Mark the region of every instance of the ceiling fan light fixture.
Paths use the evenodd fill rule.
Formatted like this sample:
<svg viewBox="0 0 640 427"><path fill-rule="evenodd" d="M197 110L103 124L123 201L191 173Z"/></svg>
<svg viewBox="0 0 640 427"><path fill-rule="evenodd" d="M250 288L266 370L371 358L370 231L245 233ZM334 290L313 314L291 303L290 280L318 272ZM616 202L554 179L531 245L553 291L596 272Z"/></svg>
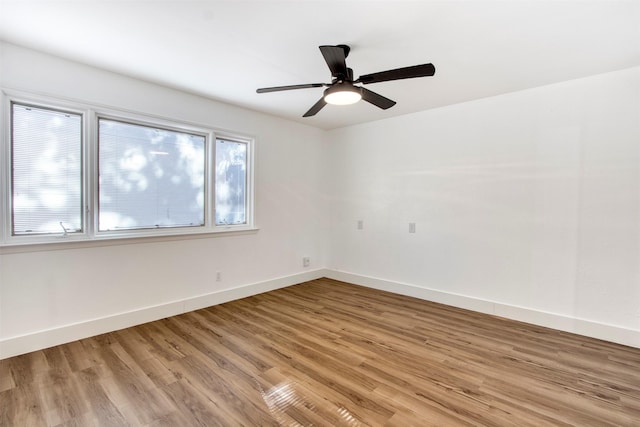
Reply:
<svg viewBox="0 0 640 427"><path fill-rule="evenodd" d="M324 101L329 104L338 105L348 105L356 103L362 99L362 92L360 88L347 83L339 83L332 86L325 90L324 95Z"/></svg>
<svg viewBox="0 0 640 427"><path fill-rule="evenodd" d="M346 45L323 45L319 48L331 73L332 78L331 83L313 83L261 88L256 89L256 93L263 93L321 87L327 87L322 96L302 117L310 117L315 115L328 104L341 105L347 105L356 103L362 99L366 102L384 110L388 109L394 106L396 102L366 88L362 86L355 86L354 84L368 85L369 84L397 80L431 76L435 75L435 67L431 63L399 68L363 75L354 80L352 68L348 68L345 60L351 49Z"/></svg>

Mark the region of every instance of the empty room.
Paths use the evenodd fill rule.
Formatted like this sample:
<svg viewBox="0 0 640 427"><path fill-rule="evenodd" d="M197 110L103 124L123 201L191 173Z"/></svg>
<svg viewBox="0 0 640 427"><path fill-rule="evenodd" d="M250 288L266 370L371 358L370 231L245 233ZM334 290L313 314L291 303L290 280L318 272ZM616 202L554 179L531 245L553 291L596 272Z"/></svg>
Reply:
<svg viewBox="0 0 640 427"><path fill-rule="evenodd" d="M0 426L640 426L640 0L213 1L0 0Z"/></svg>

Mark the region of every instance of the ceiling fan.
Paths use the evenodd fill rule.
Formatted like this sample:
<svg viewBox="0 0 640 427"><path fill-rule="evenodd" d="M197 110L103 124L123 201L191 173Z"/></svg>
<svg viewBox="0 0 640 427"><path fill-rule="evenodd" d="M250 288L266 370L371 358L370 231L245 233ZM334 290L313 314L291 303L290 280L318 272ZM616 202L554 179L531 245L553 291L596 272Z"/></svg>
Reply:
<svg viewBox="0 0 640 427"><path fill-rule="evenodd" d="M355 103L362 99L382 109L387 109L393 106L396 102L356 84L364 85L388 81L412 78L431 76L435 75L435 67L431 63L406 67L369 74L361 75L357 80L353 80L353 70L347 67L345 60L350 51L350 46L341 44L334 46L327 45L318 46L331 72L332 78L332 83L316 83L271 87L257 89L257 93L262 93L320 87L326 87L322 98L311 107L302 117L309 117L318 113L327 103L337 105L347 105Z"/></svg>

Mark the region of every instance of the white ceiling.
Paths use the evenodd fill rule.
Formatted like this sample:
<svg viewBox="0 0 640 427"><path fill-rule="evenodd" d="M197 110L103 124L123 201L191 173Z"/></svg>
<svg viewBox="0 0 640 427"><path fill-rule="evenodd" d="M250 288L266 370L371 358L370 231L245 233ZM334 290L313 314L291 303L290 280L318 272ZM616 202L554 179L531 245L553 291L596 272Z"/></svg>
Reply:
<svg viewBox="0 0 640 427"><path fill-rule="evenodd" d="M594 0L356 1L293 1L79 0L0 0L0 39L59 56L326 129L365 122L640 65L640 0ZM330 82L330 73L317 46L328 44L347 44L353 47L347 61L356 76L389 69L430 62L436 66L436 76L375 84L366 87L398 102L386 112L364 102L345 107L327 106L313 118L300 117L322 96L322 88L263 94L254 92L259 87L322 82Z"/></svg>

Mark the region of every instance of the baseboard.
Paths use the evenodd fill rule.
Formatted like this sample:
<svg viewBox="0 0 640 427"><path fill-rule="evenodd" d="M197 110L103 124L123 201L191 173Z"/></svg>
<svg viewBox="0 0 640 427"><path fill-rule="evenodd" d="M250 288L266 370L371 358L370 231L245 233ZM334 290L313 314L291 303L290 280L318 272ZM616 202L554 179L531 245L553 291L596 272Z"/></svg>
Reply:
<svg viewBox="0 0 640 427"><path fill-rule="evenodd" d="M541 326L634 347L640 348L640 331L620 327L577 318L520 307L426 288L410 284L392 281L341 271L327 269L325 277L350 283L453 306Z"/></svg>
<svg viewBox="0 0 640 427"><path fill-rule="evenodd" d="M76 323L0 340L0 360L22 354L117 330L254 295L324 277L414 297L470 310L498 316L630 346L640 348L640 331L620 327L562 315L534 310L421 287L414 285L329 269L318 269L306 272L272 279L176 301Z"/></svg>
<svg viewBox="0 0 640 427"><path fill-rule="evenodd" d="M311 271L272 279L176 301L154 306L146 307L131 311L85 321L0 340L0 360L6 358L39 350L93 336L157 320L214 305L219 304L289 286L323 277L327 274L325 269L317 269Z"/></svg>

